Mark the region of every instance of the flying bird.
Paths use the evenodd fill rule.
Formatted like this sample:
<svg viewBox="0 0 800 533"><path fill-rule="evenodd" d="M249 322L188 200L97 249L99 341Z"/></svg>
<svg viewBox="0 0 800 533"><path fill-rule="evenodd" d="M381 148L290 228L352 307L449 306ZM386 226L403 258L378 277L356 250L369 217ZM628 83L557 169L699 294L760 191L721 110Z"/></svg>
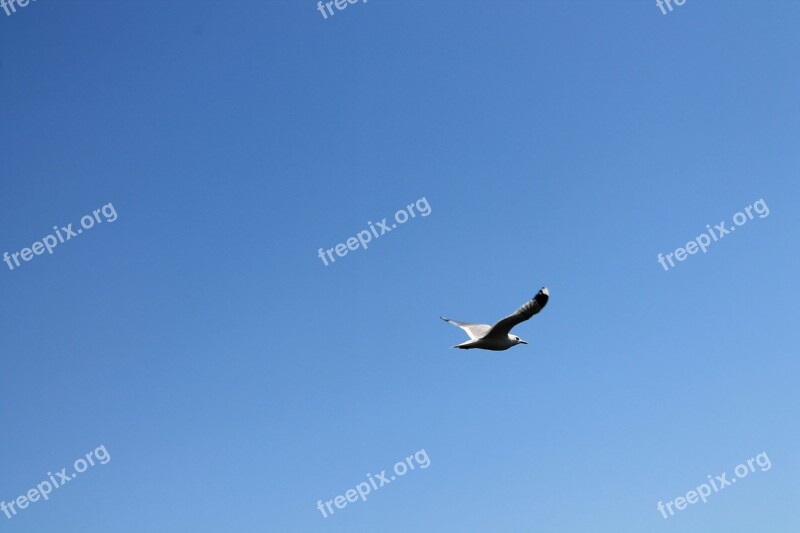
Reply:
<svg viewBox="0 0 800 533"><path fill-rule="evenodd" d="M511 329L518 324L527 320L542 310L548 302L550 292L544 286L533 299L523 305L514 313L500 320L492 326L484 324L466 323L455 321L444 317L440 318L464 330L470 338L468 341L453 346L453 348L466 349L476 348L497 351L505 350L519 344L529 344L517 336L510 334Z"/></svg>

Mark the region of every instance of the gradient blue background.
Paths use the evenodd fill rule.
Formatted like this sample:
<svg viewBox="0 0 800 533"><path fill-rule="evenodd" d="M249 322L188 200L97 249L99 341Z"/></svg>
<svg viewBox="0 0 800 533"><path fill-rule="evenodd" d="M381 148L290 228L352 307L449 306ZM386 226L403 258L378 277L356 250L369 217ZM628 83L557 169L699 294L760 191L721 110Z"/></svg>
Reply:
<svg viewBox="0 0 800 533"><path fill-rule="evenodd" d="M0 12L0 251L15 252L110 201L120 215L11 272L0 262L2 340L0 378L0 499L8 502L102 443L113 457L10 520L0 515L2 531L157 532L279 531L798 532L798 281L799 3L788 1L731 2L690 0L665 17L650 0L580 2L368 1L323 20L313 2L36 1L9 17ZM500 353L448 349L466 337L437 317L492 322L517 308L545 284L552 295L546 311L514 330L531 344ZM315 507L423 447L432 463L324 520ZM763 197L771 212L666 273L655 260ZM657 507L765 450L774 465L664 521ZM315 255L424 196L433 210L328 267Z"/></svg>

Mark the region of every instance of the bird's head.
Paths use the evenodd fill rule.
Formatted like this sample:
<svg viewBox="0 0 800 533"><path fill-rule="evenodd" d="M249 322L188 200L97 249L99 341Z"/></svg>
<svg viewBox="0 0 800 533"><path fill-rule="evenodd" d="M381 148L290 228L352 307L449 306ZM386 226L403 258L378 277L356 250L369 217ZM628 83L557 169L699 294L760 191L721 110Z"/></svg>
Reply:
<svg viewBox="0 0 800 533"><path fill-rule="evenodd" d="M517 336L509 334L510 335L508 335L511 341L512 341L516 344L528 344L528 342L524 340L523 340Z"/></svg>

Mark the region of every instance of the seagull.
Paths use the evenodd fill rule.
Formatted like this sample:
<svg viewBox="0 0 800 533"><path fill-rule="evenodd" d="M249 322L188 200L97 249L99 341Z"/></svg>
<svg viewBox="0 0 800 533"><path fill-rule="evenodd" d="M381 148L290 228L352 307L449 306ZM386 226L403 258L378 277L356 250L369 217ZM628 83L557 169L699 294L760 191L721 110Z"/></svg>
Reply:
<svg viewBox="0 0 800 533"><path fill-rule="evenodd" d="M518 324L527 320L542 310L548 302L550 292L544 286L533 299L521 306L518 310L491 326L485 324L465 323L452 320L444 317L440 318L464 330L470 338L469 340L454 346L451 348L468 349L476 348L497 351L505 350L519 344L529 344L517 336L510 334L510 330Z"/></svg>

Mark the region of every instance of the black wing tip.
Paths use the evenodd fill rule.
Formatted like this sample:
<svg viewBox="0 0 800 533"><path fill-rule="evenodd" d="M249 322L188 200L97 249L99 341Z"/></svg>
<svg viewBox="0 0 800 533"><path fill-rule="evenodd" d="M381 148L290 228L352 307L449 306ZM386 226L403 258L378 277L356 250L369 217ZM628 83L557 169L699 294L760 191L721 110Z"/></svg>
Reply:
<svg viewBox="0 0 800 533"><path fill-rule="evenodd" d="M540 308L543 308L549 300L549 291L546 286L542 288L533 299L539 304Z"/></svg>

